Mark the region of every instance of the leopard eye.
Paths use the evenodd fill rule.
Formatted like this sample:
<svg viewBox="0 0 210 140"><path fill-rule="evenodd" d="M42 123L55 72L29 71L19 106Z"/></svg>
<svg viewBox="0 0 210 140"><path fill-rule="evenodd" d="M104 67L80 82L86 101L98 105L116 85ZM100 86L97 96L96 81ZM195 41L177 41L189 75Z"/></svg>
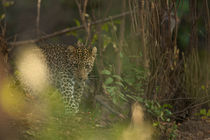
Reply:
<svg viewBox="0 0 210 140"><path fill-rule="evenodd" d="M87 69L91 68L91 66L87 64L88 65L85 65L86 70Z"/></svg>
<svg viewBox="0 0 210 140"><path fill-rule="evenodd" d="M73 67L78 67L78 64L73 64Z"/></svg>

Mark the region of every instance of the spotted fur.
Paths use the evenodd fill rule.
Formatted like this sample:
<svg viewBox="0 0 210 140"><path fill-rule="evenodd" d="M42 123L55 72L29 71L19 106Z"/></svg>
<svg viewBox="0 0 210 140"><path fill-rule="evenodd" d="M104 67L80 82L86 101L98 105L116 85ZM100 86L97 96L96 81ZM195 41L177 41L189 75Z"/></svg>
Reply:
<svg viewBox="0 0 210 140"><path fill-rule="evenodd" d="M51 82L51 84L57 88L61 94L62 94L65 105L66 111L69 113L75 113L79 111L79 106L81 98L84 88L85 84L85 80L87 80L88 76L88 75L91 71L92 70L97 51L96 47L86 47L82 44L78 42L76 46L66 46L51 44L47 44L43 43L45 44L40 44L38 45L41 49L45 57L48 67L50 74L49 73L49 78Z"/></svg>

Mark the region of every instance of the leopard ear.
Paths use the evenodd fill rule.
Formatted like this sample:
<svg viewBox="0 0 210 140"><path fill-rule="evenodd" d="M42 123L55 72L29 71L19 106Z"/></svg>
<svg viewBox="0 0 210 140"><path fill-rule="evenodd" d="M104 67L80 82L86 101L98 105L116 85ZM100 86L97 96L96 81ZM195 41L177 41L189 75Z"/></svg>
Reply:
<svg viewBox="0 0 210 140"><path fill-rule="evenodd" d="M95 47L93 47L92 50L92 54L95 58L97 52L97 48Z"/></svg>
<svg viewBox="0 0 210 140"><path fill-rule="evenodd" d="M72 53L76 50L74 46L70 45L69 47L68 45L68 50Z"/></svg>

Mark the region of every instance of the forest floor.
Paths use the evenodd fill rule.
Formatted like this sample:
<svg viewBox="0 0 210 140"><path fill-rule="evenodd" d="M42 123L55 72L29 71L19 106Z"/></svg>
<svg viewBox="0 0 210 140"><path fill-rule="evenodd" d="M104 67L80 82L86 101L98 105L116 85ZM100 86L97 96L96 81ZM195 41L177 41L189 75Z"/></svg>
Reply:
<svg viewBox="0 0 210 140"><path fill-rule="evenodd" d="M177 139L180 140L210 140L210 118L205 118L207 119L193 120L195 119L188 120L184 122L183 123L178 125L178 135Z"/></svg>
<svg viewBox="0 0 210 140"><path fill-rule="evenodd" d="M48 139L53 140L84 140L82 139L89 140L121 140L122 138L123 132L127 129L129 125L129 121L121 121L117 123L109 125L104 127L97 124L98 118L96 118L96 113L88 111L84 112L81 112L74 116L65 117L53 116L41 116L38 114L33 114L36 112L32 111L21 118L15 120L13 119L7 120L4 125L8 127L9 125L9 129L2 129L5 131L7 130L12 131L4 133L4 138L0 136L1 139L7 140L44 140ZM177 137L174 139L181 140L210 140L210 119L201 119L199 120L188 120L182 123L178 124ZM134 140L140 140L137 138L131 138ZM131 140L130 138L125 138L125 140ZM9 134L7 137L5 134Z"/></svg>
<svg viewBox="0 0 210 140"><path fill-rule="evenodd" d="M62 114L63 110L59 110L63 106L57 103L50 103L50 108L43 105L39 100L32 99L27 101L26 108L28 108L23 111L16 111L21 113L11 116L11 113L6 113L0 109L0 123L3 125L0 125L0 140L64 140L144 140L144 138L134 137L123 137L129 132L132 136L134 133L130 131L127 131L130 126L130 121L126 120L121 120L115 116L116 117L112 116L108 119L99 116L100 108L96 111L89 109L83 109L77 114L72 116ZM181 123L177 124L178 127L176 140L210 140L210 117L205 119L190 119ZM142 133L147 133L147 126L142 126L143 130ZM55 96L50 99L54 99L52 100L59 98ZM110 118L114 120L110 122ZM158 131L154 131L155 134Z"/></svg>

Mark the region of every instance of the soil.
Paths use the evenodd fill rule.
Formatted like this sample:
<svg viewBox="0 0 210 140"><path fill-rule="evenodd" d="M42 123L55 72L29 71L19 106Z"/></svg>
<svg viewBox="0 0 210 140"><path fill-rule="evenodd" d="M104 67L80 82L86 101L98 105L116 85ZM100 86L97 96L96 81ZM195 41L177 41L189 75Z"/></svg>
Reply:
<svg viewBox="0 0 210 140"><path fill-rule="evenodd" d="M190 120L186 121L181 124L178 125L178 135L177 140L210 140L210 118L205 118L207 119L194 120Z"/></svg>

